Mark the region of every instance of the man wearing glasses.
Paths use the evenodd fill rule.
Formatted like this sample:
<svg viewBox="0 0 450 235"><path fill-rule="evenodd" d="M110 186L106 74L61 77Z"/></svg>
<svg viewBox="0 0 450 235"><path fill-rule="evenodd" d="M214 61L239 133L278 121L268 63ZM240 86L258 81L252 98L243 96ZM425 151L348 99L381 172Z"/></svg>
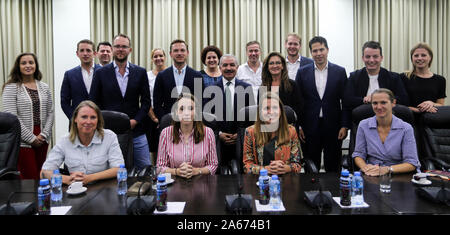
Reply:
<svg viewBox="0 0 450 235"><path fill-rule="evenodd" d="M145 133L143 122L146 120L147 114L150 108L150 96L147 73L145 69L128 61L128 56L132 51L130 38L126 35L120 34L113 39L113 62L95 71L89 98L98 105L101 110L109 110L121 112L127 114L130 119L130 124L133 131L134 155L134 165L141 169L151 164L147 139Z"/></svg>

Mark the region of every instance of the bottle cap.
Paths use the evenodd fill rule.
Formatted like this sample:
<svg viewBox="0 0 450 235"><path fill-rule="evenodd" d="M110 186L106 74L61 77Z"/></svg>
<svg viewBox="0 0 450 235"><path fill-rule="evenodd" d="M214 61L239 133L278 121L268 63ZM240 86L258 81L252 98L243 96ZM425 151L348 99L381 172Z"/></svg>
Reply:
<svg viewBox="0 0 450 235"><path fill-rule="evenodd" d="M260 171L260 175L263 176L267 176L268 171L265 169L261 169Z"/></svg>
<svg viewBox="0 0 450 235"><path fill-rule="evenodd" d="M272 175L272 180L278 180L278 176L276 175Z"/></svg>
<svg viewBox="0 0 450 235"><path fill-rule="evenodd" d="M347 170L343 170L341 173L342 176L349 176L349 172Z"/></svg>
<svg viewBox="0 0 450 235"><path fill-rule="evenodd" d="M361 173L359 171L355 171L354 174L356 176L361 176Z"/></svg>
<svg viewBox="0 0 450 235"><path fill-rule="evenodd" d="M158 178L158 182L165 182L165 177L166 179L165 175L159 175Z"/></svg>
<svg viewBox="0 0 450 235"><path fill-rule="evenodd" d="M125 165L124 164L120 164L119 168L125 168Z"/></svg>
<svg viewBox="0 0 450 235"><path fill-rule="evenodd" d="M44 186L49 185L49 180L47 179L43 179L41 180L40 181L40 186Z"/></svg>
<svg viewBox="0 0 450 235"><path fill-rule="evenodd" d="M59 174L59 172L60 174L59 169L55 169L53 172L53 174Z"/></svg>

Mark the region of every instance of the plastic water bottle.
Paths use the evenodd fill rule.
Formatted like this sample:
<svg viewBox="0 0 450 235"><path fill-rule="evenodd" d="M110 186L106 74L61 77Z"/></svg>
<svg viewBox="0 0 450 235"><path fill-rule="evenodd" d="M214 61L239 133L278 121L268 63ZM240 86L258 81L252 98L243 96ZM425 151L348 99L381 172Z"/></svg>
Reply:
<svg viewBox="0 0 450 235"><path fill-rule="evenodd" d="M354 172L354 175L352 183L352 201L354 205L362 205L364 202L363 194L364 184L363 177L362 179L361 174L359 171L355 171L357 172Z"/></svg>
<svg viewBox="0 0 450 235"><path fill-rule="evenodd" d="M58 205L61 203L62 199L62 177L57 168L56 170L54 170L51 180L51 184L52 188L51 193L51 200L53 204L54 205Z"/></svg>
<svg viewBox="0 0 450 235"><path fill-rule="evenodd" d="M277 175L272 175L272 177L270 183L270 205L272 209L279 209L281 205L281 201L280 192L281 192L280 187L280 182Z"/></svg>
<svg viewBox="0 0 450 235"><path fill-rule="evenodd" d="M50 215L51 211L51 190L48 179L42 179L39 184L38 191L38 214L41 215Z"/></svg>
<svg viewBox="0 0 450 235"><path fill-rule="evenodd" d="M127 171L124 164L121 164L117 173L117 178L118 182L117 191L118 195L126 195L127 191Z"/></svg>
<svg viewBox="0 0 450 235"><path fill-rule="evenodd" d="M343 206L350 206L351 204L351 186L352 184L349 176L349 172L346 170L345 170L341 172L340 185L340 204Z"/></svg>
<svg viewBox="0 0 450 235"><path fill-rule="evenodd" d="M268 175L267 176L268 172L266 169L261 169L260 172L259 181L260 195L259 202L261 205L265 205L269 204L270 196L269 181L270 179Z"/></svg>
<svg viewBox="0 0 450 235"><path fill-rule="evenodd" d="M156 207L157 211L166 211L167 209L167 186L165 182L165 177L164 175L160 175L159 177L158 175L157 186L157 194Z"/></svg>

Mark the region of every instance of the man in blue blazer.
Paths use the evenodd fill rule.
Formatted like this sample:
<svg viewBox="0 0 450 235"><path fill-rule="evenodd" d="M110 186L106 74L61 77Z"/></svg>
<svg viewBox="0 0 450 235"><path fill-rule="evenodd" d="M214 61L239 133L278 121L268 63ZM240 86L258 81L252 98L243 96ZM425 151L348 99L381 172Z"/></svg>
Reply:
<svg viewBox="0 0 450 235"><path fill-rule="evenodd" d="M300 51L302 46L301 43L301 37L297 34L293 33L289 33L285 41L285 46L287 53L286 59L289 78L292 80L295 80L296 75L299 68L304 66L315 62L311 59L306 57L301 56Z"/></svg>
<svg viewBox="0 0 450 235"><path fill-rule="evenodd" d="M371 101L371 93L378 88L386 88L390 90L394 93L396 99L396 103L399 104L407 105L408 96L402 81L397 73L389 71L381 67L381 64L383 60L382 49L379 42L369 41L363 45L362 52L362 60L364 61L365 67L351 73L346 88L345 97L346 103L351 110L363 104L369 104Z"/></svg>
<svg viewBox="0 0 450 235"><path fill-rule="evenodd" d="M90 94L90 99L98 105L101 110L109 110L121 112L127 114L130 119L130 124L133 131L134 153L134 165L138 168L143 168L151 164L148 144L145 133L144 126L150 106L150 96L147 73L145 69L128 62L128 56L132 51L130 38L123 34L119 34L114 38L113 45L113 62L99 69L95 72Z"/></svg>
<svg viewBox="0 0 450 235"><path fill-rule="evenodd" d="M300 68L296 76L296 82L299 90L305 102L300 121L301 128L299 132L301 140L305 142L304 155L314 161L317 167L320 167L322 149L324 153L324 164L326 172L335 171L339 171L342 154L341 150L342 140L346 138L348 130L350 126L349 111L341 108L341 104L347 79L346 73L344 68L328 62L328 46L325 38L318 36L309 41L309 47L315 63L304 66Z"/></svg>
<svg viewBox="0 0 450 235"><path fill-rule="evenodd" d="M236 57L230 54L225 54L220 58L219 67L223 76L223 78L207 88L207 90L215 87L220 89L220 94L223 98L222 103L213 108L212 113L216 115L218 122L219 136L221 143L221 154L222 158L219 164L222 166L230 166L230 162L236 154L236 143L237 137L238 121L245 121L243 120L238 120L238 113L241 108L251 105L254 105L254 100L253 90L250 84L236 78L236 75L238 70L239 64ZM210 102L214 101L217 94L213 93L211 97ZM206 109L209 105L208 103L205 107Z"/></svg>
<svg viewBox="0 0 450 235"><path fill-rule="evenodd" d="M200 101L202 100L203 85L201 73L189 67L186 62L189 54L188 46L185 41L179 39L172 41L170 47L170 55L173 61L173 65L163 71L159 72L155 80L153 99L154 112L159 120L166 114L171 112L171 110L181 92L186 92L192 94ZM198 85L194 86L194 78L198 78ZM197 87L199 94L195 94L194 87Z"/></svg>
<svg viewBox="0 0 450 235"><path fill-rule="evenodd" d="M80 102L89 99L89 94L93 76L94 72L100 68L101 66L94 64L94 58L96 54L95 49L94 43L90 40L85 39L78 42L77 47L76 55L80 60L80 65L65 72L63 82L61 88L60 94L61 100L61 105L62 109L70 121L73 112Z"/></svg>

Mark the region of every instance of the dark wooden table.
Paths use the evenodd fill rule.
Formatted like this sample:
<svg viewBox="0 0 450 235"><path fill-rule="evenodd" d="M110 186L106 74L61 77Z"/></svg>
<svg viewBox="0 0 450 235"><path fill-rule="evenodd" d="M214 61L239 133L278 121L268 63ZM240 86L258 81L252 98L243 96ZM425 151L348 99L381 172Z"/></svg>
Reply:
<svg viewBox="0 0 450 235"><path fill-rule="evenodd" d="M270 215L274 214L293 215L310 215L319 214L318 210L310 208L305 202L303 196L304 191L317 190L319 186L317 182L319 178L323 189L330 191L334 198L339 196L339 175L331 173L313 175L304 174L296 175L281 176L282 190L282 201L287 211L277 213L257 212L254 202L258 197L258 187L256 183L259 176L251 175L233 175L197 176L189 180L176 178L174 183L168 187L168 202L186 202L183 215L228 215L225 206L225 195L237 193L238 181L242 182L244 194L251 194L253 198L253 215ZM394 175L392 183L392 190L390 194L383 194L379 192L379 178L364 176L365 183L364 196L365 202L369 204L370 208L354 209L342 209L334 201L332 208L323 213L328 214L342 215L359 214L383 215L404 214L450 214L450 207L440 204L429 202L419 197L414 191L416 187L411 182L412 174ZM87 185L88 190L81 195L71 196L66 193L67 186L62 187L64 192L62 206L73 206L67 214L78 215L105 215L126 214L126 199L118 196L116 192L117 183L116 179L112 179ZM10 192L25 192L36 191L38 185L37 181L29 180L0 181L0 204L5 203ZM14 197L13 202L36 200L36 194L19 194ZM129 179L129 187L133 183L134 179ZM149 194L156 194L153 189ZM316 183L311 182L313 177ZM440 185L437 181L434 185Z"/></svg>

